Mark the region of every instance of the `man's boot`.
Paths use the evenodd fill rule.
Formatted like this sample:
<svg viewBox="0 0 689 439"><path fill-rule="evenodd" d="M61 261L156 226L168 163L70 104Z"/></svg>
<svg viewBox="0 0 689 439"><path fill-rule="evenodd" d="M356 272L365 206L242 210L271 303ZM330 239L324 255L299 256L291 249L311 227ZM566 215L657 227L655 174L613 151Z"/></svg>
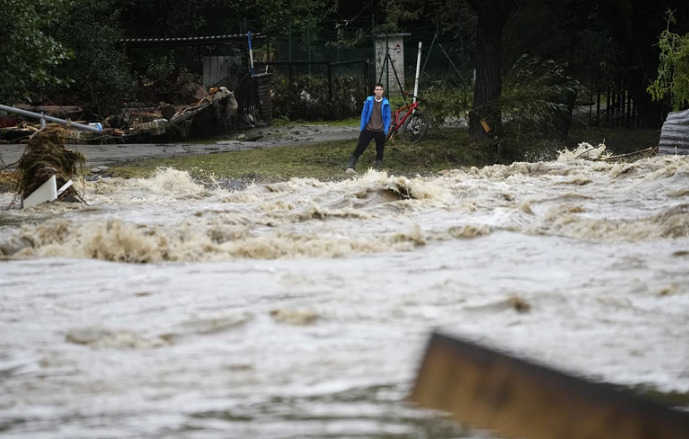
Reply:
<svg viewBox="0 0 689 439"><path fill-rule="evenodd" d="M373 166L374 170L378 171L382 171L383 167L383 160L381 159L376 159Z"/></svg>
<svg viewBox="0 0 689 439"><path fill-rule="evenodd" d="M355 173L355 169L358 158L353 155L351 155L345 167L346 173Z"/></svg>

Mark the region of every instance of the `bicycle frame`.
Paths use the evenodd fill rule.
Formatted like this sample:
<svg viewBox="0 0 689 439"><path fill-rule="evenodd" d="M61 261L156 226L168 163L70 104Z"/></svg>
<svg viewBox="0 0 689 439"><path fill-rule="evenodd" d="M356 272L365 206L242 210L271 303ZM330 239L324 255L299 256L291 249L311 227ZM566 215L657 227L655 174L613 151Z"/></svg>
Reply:
<svg viewBox="0 0 689 439"><path fill-rule="evenodd" d="M419 106L418 100L399 108L393 112L393 117L389 131L388 138L397 133L407 120L414 112ZM399 116L406 111L403 117Z"/></svg>

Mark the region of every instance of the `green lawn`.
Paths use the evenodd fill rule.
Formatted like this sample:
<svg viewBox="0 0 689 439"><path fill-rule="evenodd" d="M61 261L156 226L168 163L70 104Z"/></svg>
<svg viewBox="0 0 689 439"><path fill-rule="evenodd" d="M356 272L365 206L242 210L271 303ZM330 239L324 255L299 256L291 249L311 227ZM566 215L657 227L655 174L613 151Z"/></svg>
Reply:
<svg viewBox="0 0 689 439"><path fill-rule="evenodd" d="M187 171L196 178L204 180L210 177L257 181L280 181L295 177L314 178L322 180L335 180L346 178L342 168L355 146L354 140L346 140L288 146L263 148L195 156L149 159L113 167L113 176L130 177L144 177L152 175L157 168L166 167ZM402 175L431 174L443 170L462 167L491 165L496 162L495 143L474 144L470 141L466 128L432 128L420 143L406 144L397 138L387 143L384 168L395 174ZM603 141L615 155L641 150L657 144L659 133L655 130L591 129L573 129L566 142L548 141L545 147L551 151L550 156L565 147L572 149L583 141L596 146ZM375 150L373 142L359 161L358 170L363 170L372 165ZM522 139L519 148L533 147L527 139ZM351 126L353 121L349 120L342 123Z"/></svg>

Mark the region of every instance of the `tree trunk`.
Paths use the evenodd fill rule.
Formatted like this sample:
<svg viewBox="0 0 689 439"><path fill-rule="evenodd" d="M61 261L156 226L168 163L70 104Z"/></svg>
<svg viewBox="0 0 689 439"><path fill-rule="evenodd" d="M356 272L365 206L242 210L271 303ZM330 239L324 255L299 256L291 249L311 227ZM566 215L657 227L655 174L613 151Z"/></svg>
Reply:
<svg viewBox="0 0 689 439"><path fill-rule="evenodd" d="M565 106L565 108L552 111L552 131L548 137L562 141L566 141L571 127L573 110L576 102L577 94L575 91L570 93L564 93L558 96L554 97L555 102ZM547 130L545 135L549 134Z"/></svg>
<svg viewBox="0 0 689 439"><path fill-rule="evenodd" d="M498 101L502 89L501 66L501 35L505 22L513 4L513 0L467 0L468 4L476 11L478 17L477 32L476 63L476 73L473 108L470 114L470 134L472 139L476 140L488 136L488 131L493 135L500 133L502 127L501 118L501 113Z"/></svg>
<svg viewBox="0 0 689 439"><path fill-rule="evenodd" d="M660 129L666 117L668 109L664 107L663 102L653 101L650 95L645 88L652 80L640 70L630 70L625 74L625 79L630 86L629 89L634 105L638 115L638 121L632 120L631 128L645 128Z"/></svg>

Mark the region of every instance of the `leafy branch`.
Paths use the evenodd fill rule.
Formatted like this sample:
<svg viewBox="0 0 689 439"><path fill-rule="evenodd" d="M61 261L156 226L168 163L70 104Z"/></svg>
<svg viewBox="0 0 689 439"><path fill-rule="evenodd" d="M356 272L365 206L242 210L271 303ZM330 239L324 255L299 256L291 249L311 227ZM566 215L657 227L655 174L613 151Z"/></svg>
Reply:
<svg viewBox="0 0 689 439"><path fill-rule="evenodd" d="M659 101L668 96L671 106L675 112L689 104L689 34L682 36L670 31L670 25L676 22L672 12L668 10L667 27L660 35L658 43L660 50L658 73L656 80L646 88L654 101Z"/></svg>

